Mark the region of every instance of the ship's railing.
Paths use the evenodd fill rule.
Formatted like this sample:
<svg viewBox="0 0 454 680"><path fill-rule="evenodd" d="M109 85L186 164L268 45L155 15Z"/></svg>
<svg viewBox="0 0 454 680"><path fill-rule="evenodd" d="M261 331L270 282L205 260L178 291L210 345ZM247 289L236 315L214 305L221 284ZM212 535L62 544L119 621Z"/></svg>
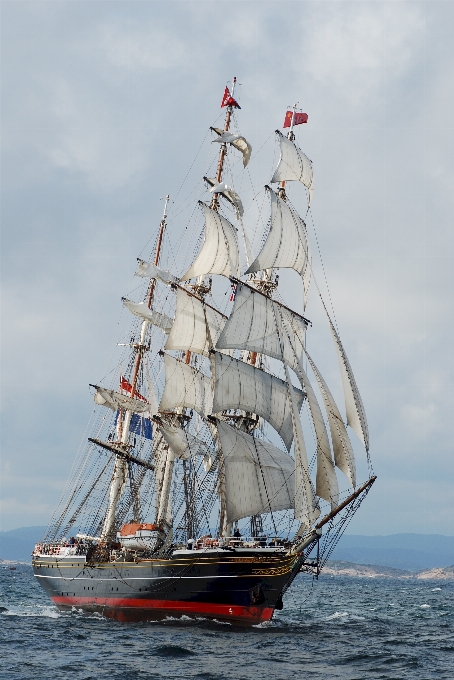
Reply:
<svg viewBox="0 0 454 680"><path fill-rule="evenodd" d="M266 535L251 537L224 537L214 538L210 535L201 537L192 543L194 551L195 550L211 549L220 547L245 548L257 548L274 547L274 548L287 546L288 542L278 537L274 537L268 540Z"/></svg>
<svg viewBox="0 0 454 680"><path fill-rule="evenodd" d="M90 546L83 543L79 542L74 544L66 543L42 543L36 544L32 554L32 556L55 556L64 557L82 555L86 555Z"/></svg>

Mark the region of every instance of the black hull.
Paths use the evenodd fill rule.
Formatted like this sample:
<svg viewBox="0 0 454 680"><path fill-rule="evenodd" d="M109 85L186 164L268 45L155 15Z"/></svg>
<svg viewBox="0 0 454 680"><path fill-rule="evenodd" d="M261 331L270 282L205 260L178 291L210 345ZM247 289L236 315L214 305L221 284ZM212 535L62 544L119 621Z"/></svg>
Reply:
<svg viewBox="0 0 454 680"><path fill-rule="evenodd" d="M95 612L122 621L160 620L169 617L202 617L251 625L270 620L276 608L282 608L282 592L298 571L298 558L280 553L261 555L257 553L218 553L209 551L175 556L169 559L149 559L136 562L122 562L86 563L80 558L59 558L55 556L33 557L33 570L40 584L60 609L76 608L88 612Z"/></svg>

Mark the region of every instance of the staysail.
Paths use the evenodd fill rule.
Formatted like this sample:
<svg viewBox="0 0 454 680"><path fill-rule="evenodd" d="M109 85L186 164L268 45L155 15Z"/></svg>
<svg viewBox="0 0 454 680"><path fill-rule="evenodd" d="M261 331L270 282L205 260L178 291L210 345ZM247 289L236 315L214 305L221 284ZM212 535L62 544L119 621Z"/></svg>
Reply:
<svg viewBox="0 0 454 680"><path fill-rule="evenodd" d="M355 488L356 484L356 466L352 446L340 413L332 395L326 383L307 351L305 350L306 355L316 379L323 398L330 428L331 436L333 447L335 464L348 478L352 487Z"/></svg>
<svg viewBox="0 0 454 680"><path fill-rule="evenodd" d="M159 408L159 412L173 411L174 409L187 408L192 408L203 417L212 413L212 405L213 401L211 381L208 377L196 369L183 362L176 359L168 354L164 354L165 372L165 385Z"/></svg>
<svg viewBox="0 0 454 680"><path fill-rule="evenodd" d="M165 350L187 350L208 356L210 351L214 346L220 334L227 317L189 292L180 287L177 291L176 312L174 321L165 346Z"/></svg>
<svg viewBox="0 0 454 680"><path fill-rule="evenodd" d="M312 161L304 154L294 142L286 137L278 130L276 130L280 145L280 159L270 183L286 181L300 181L308 190L309 195L308 208L311 204L314 187L314 178Z"/></svg>
<svg viewBox="0 0 454 680"><path fill-rule="evenodd" d="M205 216L205 241L195 261L181 278L182 281L210 274L217 274L229 277L238 275L239 265L239 251L237 231L230 222L199 200Z"/></svg>
<svg viewBox="0 0 454 680"><path fill-rule="evenodd" d="M294 461L290 456L274 446L264 441L232 427L219 419L217 423L225 471L225 490L228 522L233 522L248 516L293 508L295 491L294 478Z"/></svg>
<svg viewBox="0 0 454 680"><path fill-rule="evenodd" d="M284 381L252 365L216 352L215 359L215 384L213 406L213 412L218 413L230 409L243 409L248 412L254 413L262 417L274 427L283 440L289 451L293 438L292 418L290 411L290 404L287 385ZM304 393L295 388L295 395L298 413L304 399Z"/></svg>
<svg viewBox="0 0 454 680"><path fill-rule="evenodd" d="M334 342L336 347L340 368L343 386L347 418L347 423L356 433L363 443L367 451L369 451L369 435L366 415L361 396L358 389L350 363L341 342L338 334L327 312L328 318Z"/></svg>
<svg viewBox="0 0 454 680"><path fill-rule="evenodd" d="M315 431L317 446L316 494L331 504L332 510L337 506L339 493L337 480L332 459L331 449L325 424L319 404L314 391L306 373L300 361L295 371L306 394Z"/></svg>

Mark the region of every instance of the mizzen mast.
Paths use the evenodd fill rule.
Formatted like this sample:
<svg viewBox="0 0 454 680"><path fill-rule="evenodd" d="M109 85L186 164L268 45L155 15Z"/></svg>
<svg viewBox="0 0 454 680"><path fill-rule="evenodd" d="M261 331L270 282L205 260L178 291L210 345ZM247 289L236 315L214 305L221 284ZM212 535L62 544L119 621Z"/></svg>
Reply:
<svg viewBox="0 0 454 680"><path fill-rule="evenodd" d="M110 535L114 527L116 508L125 486L129 472L133 501L134 519L140 522L140 506L137 491L134 487L134 481L132 477L131 464L124 456L117 454L109 492L109 503L101 535L102 540L106 540ZM148 348L146 344L146 334L150 322L145 318L142 323L139 342L134 344L133 347L137 354L134 366L133 378L130 384L130 394L132 398L138 396L137 385L139 373L144 353ZM128 440L133 410L119 408L117 424L117 445L129 453ZM163 237L166 225L167 207L170 195L166 195L165 202L155 252L154 265L158 266L162 247ZM155 279L151 277L147 294L147 307L151 308L156 283ZM123 379L120 386L123 387Z"/></svg>

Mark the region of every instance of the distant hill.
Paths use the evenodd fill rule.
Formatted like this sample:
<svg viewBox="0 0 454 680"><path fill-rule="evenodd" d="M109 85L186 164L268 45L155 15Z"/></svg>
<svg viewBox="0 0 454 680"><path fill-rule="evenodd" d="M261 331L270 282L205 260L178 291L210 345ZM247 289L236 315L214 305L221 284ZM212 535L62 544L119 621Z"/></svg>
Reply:
<svg viewBox="0 0 454 680"><path fill-rule="evenodd" d="M35 544L41 540L46 529L46 526L36 526L32 527L25 527L16 529L9 531L4 531L0 532L0 559L8 560L31 561L31 554Z"/></svg>
<svg viewBox="0 0 454 680"><path fill-rule="evenodd" d="M409 579L454 581L454 566L442 568L427 569L416 573L412 571L380 566L359 564L343 561L328 561L321 574L328 577L339 576L368 577L366 578L390 578Z"/></svg>
<svg viewBox="0 0 454 680"><path fill-rule="evenodd" d="M365 565L380 565L414 572L437 567L447 567L454 564L454 536L447 536L432 534L396 534L383 536L343 535L330 559Z"/></svg>

